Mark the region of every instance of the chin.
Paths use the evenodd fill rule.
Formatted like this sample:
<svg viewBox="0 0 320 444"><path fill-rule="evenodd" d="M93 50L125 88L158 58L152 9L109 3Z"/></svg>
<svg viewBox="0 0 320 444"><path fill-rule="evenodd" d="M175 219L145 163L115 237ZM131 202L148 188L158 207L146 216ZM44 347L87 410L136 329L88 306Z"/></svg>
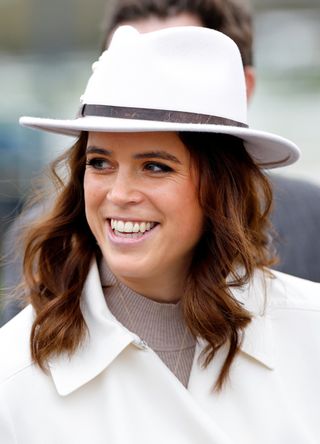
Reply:
<svg viewBox="0 0 320 444"><path fill-rule="evenodd" d="M106 259L107 264L110 269L115 276L121 280L121 278L130 279L143 279L151 276L151 271L148 266L148 270L140 263L126 259L116 260L110 260Z"/></svg>

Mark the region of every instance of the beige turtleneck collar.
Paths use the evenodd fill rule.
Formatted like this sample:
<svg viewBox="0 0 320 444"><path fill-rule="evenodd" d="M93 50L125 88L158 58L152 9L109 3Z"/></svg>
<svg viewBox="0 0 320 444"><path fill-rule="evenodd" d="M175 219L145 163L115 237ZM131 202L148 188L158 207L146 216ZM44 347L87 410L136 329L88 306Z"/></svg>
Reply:
<svg viewBox="0 0 320 444"><path fill-rule="evenodd" d="M142 339L146 341L150 348L153 349L167 366L184 385L187 386L192 365L194 354L196 341L187 328L183 317L180 302L174 304L156 302L135 292L118 281L102 259L100 266L100 274L101 282L108 307L117 320Z"/></svg>

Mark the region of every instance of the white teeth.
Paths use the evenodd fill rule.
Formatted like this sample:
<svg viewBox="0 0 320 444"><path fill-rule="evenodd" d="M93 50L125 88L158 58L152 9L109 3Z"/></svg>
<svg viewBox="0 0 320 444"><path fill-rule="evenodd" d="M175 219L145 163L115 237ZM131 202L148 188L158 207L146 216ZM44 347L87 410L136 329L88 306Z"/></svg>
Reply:
<svg viewBox="0 0 320 444"><path fill-rule="evenodd" d="M140 229L139 224L137 223L135 223L133 227L133 231L134 233L138 233Z"/></svg>
<svg viewBox="0 0 320 444"><path fill-rule="evenodd" d="M117 231L124 232L124 229L125 225L123 221L118 221L116 222L116 226L115 228Z"/></svg>
<svg viewBox="0 0 320 444"><path fill-rule="evenodd" d="M124 232L129 233L133 232L133 223L131 222L126 222L124 228Z"/></svg>
<svg viewBox="0 0 320 444"><path fill-rule="evenodd" d="M121 220L111 219L111 228L116 231L124 233L136 233L140 232L143 233L150 230L155 226L155 222L142 222L138 223L138 222L127 221L125 222Z"/></svg>

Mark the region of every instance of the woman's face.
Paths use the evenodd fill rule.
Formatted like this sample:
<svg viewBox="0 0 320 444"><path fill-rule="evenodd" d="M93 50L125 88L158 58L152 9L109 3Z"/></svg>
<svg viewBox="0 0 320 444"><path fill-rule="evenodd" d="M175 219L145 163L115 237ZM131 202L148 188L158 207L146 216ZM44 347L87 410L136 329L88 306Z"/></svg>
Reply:
<svg viewBox="0 0 320 444"><path fill-rule="evenodd" d="M88 137L84 183L86 217L91 230L97 241L110 268L116 276L124 281L150 279L157 283L174 275L182 278L187 271L194 248L201 236L203 223L203 212L199 205L197 185L198 177L192 166L190 155L178 135L172 132L156 133L90 133Z"/></svg>

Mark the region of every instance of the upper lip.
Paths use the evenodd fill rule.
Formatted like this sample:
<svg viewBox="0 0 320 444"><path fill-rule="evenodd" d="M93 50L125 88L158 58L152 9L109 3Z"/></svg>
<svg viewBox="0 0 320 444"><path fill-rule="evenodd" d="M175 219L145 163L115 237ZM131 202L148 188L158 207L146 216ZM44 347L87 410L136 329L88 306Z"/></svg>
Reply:
<svg viewBox="0 0 320 444"><path fill-rule="evenodd" d="M134 217L130 218L128 217L124 218L124 217L111 216L106 218L109 220L112 220L110 219L126 222L135 222L139 223L144 222L151 222L158 223L158 222L152 219L146 218L138 218Z"/></svg>

